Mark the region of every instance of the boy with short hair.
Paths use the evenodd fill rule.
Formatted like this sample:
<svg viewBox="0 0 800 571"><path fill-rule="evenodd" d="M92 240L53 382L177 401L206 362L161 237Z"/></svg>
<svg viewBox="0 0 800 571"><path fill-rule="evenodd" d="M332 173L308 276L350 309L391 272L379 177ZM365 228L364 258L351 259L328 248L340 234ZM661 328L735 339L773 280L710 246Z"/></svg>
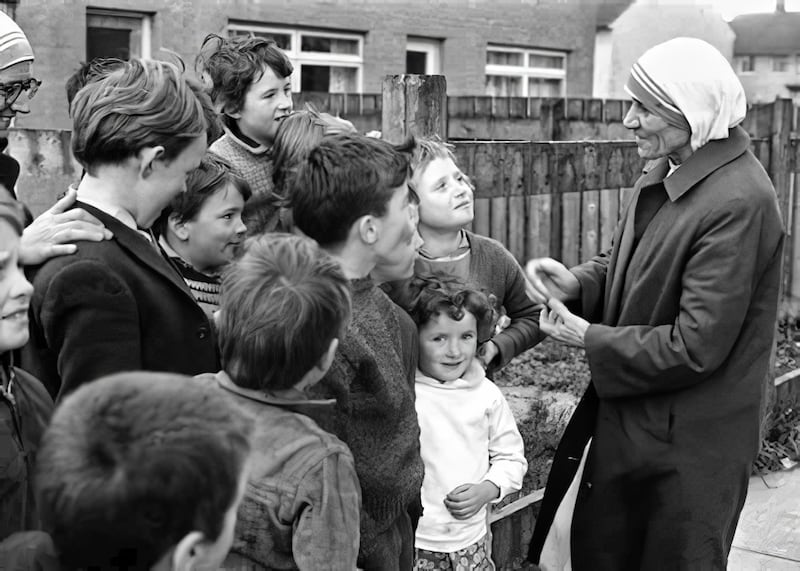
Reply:
<svg viewBox="0 0 800 571"><path fill-rule="evenodd" d="M76 206L95 216L114 236L99 243L81 242L76 254L54 258L32 270L31 338L23 353L23 366L43 382L50 392L60 398L82 384L115 372L134 370L167 371L190 375L219 370L216 345L209 320L174 267L164 259L149 229L164 207L185 190L186 175L199 165L206 152L206 127L202 105L177 67L165 62L132 58L83 87L73 99L72 152L87 172L78 186Z"/></svg>
<svg viewBox="0 0 800 571"><path fill-rule="evenodd" d="M211 316L219 307L221 273L240 252L246 229L242 220L243 209L251 194L249 186L245 181L233 173L228 162L209 152L202 160L199 167L189 173L186 184L186 191L177 196L162 212L155 224L162 250L175 265L200 306Z"/></svg>
<svg viewBox="0 0 800 571"><path fill-rule="evenodd" d="M415 244L414 208L409 201L407 156L384 141L353 134L327 136L301 162L292 183L292 205L295 225L338 261L350 283L353 300L353 317L330 369L320 386L325 395L338 399L333 430L352 450L362 491L361 542L358 563L364 569L410 569L413 558L413 531L420 513L419 495L423 472L419 448L419 428L414 407L414 375L417 359L417 330L410 318L379 289L369 275L377 263L392 265L408 257Z"/></svg>
<svg viewBox="0 0 800 571"><path fill-rule="evenodd" d="M321 429L308 415L311 409L331 409L331 400L310 400L306 392L327 373L350 316L350 296L347 282L337 263L308 238L284 234L267 234L254 240L242 257L226 272L218 321L223 370L211 377L256 419L252 475L248 491L241 506L232 554L226 563L227 568L249 568L254 564L270 569L333 570L355 569L359 542L360 491L352 456L343 441Z"/></svg>
<svg viewBox="0 0 800 571"><path fill-rule="evenodd" d="M117 374L80 387L63 400L43 438L35 479L37 496L45 528L53 539L62 568L147 570L216 569L223 560L231 544L238 506L243 496L248 475L252 419L210 383L168 373L132 372Z"/></svg>
<svg viewBox="0 0 800 571"><path fill-rule="evenodd" d="M211 145L210 150L230 162L238 174L250 185L254 195L245 212L245 222L251 235L265 232L286 230L279 216L280 197L276 195L272 178L272 146L281 120L291 113L293 106L291 87L292 64L286 55L273 40L257 37L242 37L225 38L211 33L204 40L196 63L204 80L210 84L211 96L217 108L222 114L225 134Z"/></svg>
<svg viewBox="0 0 800 571"><path fill-rule="evenodd" d="M445 274L467 282L474 283L494 295L498 305L503 311L498 332L479 347L478 357L491 377L492 372L504 366L516 356L540 342L544 337L538 329L539 311L525 293L525 275L519 264L507 249L498 241L469 231L465 227L473 222L474 214L473 185L457 165L450 146L435 138L421 138L416 140L411 163L413 173L409 185L419 198L419 232L424 242L415 264L415 276Z"/></svg>

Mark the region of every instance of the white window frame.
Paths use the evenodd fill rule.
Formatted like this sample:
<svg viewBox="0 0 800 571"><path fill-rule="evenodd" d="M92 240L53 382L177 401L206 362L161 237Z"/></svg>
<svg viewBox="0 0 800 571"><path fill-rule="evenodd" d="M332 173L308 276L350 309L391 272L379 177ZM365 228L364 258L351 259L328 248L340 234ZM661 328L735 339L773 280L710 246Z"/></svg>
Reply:
<svg viewBox="0 0 800 571"><path fill-rule="evenodd" d="M428 56L426 59L426 66L425 75L436 75L442 73L441 60L442 41L438 40L420 37L408 36L407 38L406 51L424 52Z"/></svg>
<svg viewBox="0 0 800 571"><path fill-rule="evenodd" d="M739 73L744 74L750 74L755 72L756 62L756 57L752 55L742 55L738 57L738 62L737 69ZM750 69L745 69L745 65L746 61L750 63Z"/></svg>
<svg viewBox="0 0 800 571"><path fill-rule="evenodd" d="M772 71L775 73L791 73L791 56L783 55L779 55L777 56L772 56ZM784 69L780 70L777 69L779 61Z"/></svg>
<svg viewBox="0 0 800 571"><path fill-rule="evenodd" d="M88 6L86 9L86 28L90 27L89 24L90 16L101 17L106 17L135 20L141 22L141 34L140 57L144 59L148 59L152 57L152 16L146 13L133 11L99 8Z"/></svg>
<svg viewBox="0 0 800 571"><path fill-rule="evenodd" d="M272 26L234 22L230 22L227 27L227 32L230 36L231 31L271 33L291 36L291 49L284 50L295 68L291 78L291 85L293 92L301 92L301 75L300 70L303 64L352 68L356 70L356 93L363 93L363 64L364 34L323 31L306 28ZM334 54L326 52L301 51L303 35L309 36L358 41L358 54Z"/></svg>
<svg viewBox="0 0 800 571"><path fill-rule="evenodd" d="M560 97L566 95L567 65L568 51L548 50L536 48L523 48L493 44L488 44L487 49L487 60L489 52L506 53L519 53L523 55L523 64L519 66L493 64L485 63L485 76L519 77L522 81L522 97L528 97L529 89L528 80L532 78L543 79L557 79L561 81ZM540 55L550 57L561 57L563 61L563 68L550 68L528 67L531 55Z"/></svg>

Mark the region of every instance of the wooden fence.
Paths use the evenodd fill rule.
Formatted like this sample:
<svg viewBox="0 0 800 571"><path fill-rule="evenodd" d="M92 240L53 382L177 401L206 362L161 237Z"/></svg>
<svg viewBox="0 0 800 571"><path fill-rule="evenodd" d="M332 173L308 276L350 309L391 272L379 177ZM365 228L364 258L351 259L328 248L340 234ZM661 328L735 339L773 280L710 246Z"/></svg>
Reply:
<svg viewBox="0 0 800 571"><path fill-rule="evenodd" d="M442 134L450 140L531 140L548 141L615 140L633 139L621 122L630 104L629 100L609 100L578 98L546 98L467 96L447 96L446 101L448 122ZM311 102L319 110L346 117L362 132L381 129L384 101L382 94L346 94L305 92L294 95L295 109Z"/></svg>

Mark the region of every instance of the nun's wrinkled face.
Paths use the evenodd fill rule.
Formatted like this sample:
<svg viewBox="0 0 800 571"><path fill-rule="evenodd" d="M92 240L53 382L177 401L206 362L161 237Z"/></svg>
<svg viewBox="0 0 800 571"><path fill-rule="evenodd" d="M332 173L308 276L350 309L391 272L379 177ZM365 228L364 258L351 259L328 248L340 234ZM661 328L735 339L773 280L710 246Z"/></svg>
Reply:
<svg viewBox="0 0 800 571"><path fill-rule="evenodd" d="M669 156L675 164L679 164L686 160L692 153L690 142L691 138L691 132L672 126L661 116L653 112L641 102L634 99L631 107L625 117L623 123L625 127L633 131L638 147L638 153L643 159L650 160Z"/></svg>

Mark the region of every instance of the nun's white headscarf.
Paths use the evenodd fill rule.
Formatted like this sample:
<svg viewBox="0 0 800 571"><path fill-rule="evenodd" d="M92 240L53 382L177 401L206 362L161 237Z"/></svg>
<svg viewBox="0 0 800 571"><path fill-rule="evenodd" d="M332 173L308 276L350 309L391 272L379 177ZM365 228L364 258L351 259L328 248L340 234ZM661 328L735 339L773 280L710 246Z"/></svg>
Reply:
<svg viewBox="0 0 800 571"><path fill-rule="evenodd" d="M744 119L746 111L746 101L743 87L729 63L717 49L705 41L695 38L682 37L673 39L655 46L646 51L633 66L624 90L672 125L691 132L691 147L694 152L711 140L727 138L729 129L737 125Z"/></svg>

